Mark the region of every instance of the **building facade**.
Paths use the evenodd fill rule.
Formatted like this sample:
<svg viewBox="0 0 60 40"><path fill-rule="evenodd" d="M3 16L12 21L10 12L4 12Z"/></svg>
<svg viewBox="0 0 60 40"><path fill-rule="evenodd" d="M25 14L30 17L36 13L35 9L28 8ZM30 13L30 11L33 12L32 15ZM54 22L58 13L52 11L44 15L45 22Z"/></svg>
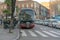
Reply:
<svg viewBox="0 0 60 40"><path fill-rule="evenodd" d="M51 17L55 17L56 15L60 15L60 0L53 0L55 1L51 0L50 1L50 11Z"/></svg>
<svg viewBox="0 0 60 40"><path fill-rule="evenodd" d="M39 19L39 8L40 4L38 2L34 1L17 1L16 3L16 7L17 5L19 9L24 8L30 8L34 10L35 10L36 14L36 18Z"/></svg>
<svg viewBox="0 0 60 40"><path fill-rule="evenodd" d="M45 7L45 6L41 5L40 8L40 19L47 19L50 17L49 13L50 15L49 11L50 10Z"/></svg>
<svg viewBox="0 0 60 40"><path fill-rule="evenodd" d="M17 1L16 4L17 7L18 5L19 9L24 8L29 8L34 9L36 13L35 18L37 19L41 19L43 17L45 19L44 17L47 17L48 11L48 9L39 3L35 1Z"/></svg>
<svg viewBox="0 0 60 40"><path fill-rule="evenodd" d="M0 3L0 15L3 15L3 10L7 9L7 5L4 3Z"/></svg>
<svg viewBox="0 0 60 40"><path fill-rule="evenodd" d="M35 1L30 1L32 0L28 1L27 0L23 1L20 1L16 0L16 5L19 9L20 10L22 8L30 8L34 10L35 10L36 13L35 16L36 19L44 19L48 17L49 13L48 11L50 10L48 9L39 3ZM0 6L0 13L3 13L3 10L7 9L7 4L3 3L1 3ZM15 14L18 16L18 13Z"/></svg>

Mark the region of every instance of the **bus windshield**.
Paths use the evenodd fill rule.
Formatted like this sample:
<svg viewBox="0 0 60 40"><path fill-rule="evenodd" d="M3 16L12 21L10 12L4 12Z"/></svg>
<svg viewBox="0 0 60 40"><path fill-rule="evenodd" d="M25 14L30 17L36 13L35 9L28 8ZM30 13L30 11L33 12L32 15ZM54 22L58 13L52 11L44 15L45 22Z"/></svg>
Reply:
<svg viewBox="0 0 60 40"><path fill-rule="evenodd" d="M29 9L23 9L22 11L21 9L20 15L23 20L33 20L34 18L34 11Z"/></svg>

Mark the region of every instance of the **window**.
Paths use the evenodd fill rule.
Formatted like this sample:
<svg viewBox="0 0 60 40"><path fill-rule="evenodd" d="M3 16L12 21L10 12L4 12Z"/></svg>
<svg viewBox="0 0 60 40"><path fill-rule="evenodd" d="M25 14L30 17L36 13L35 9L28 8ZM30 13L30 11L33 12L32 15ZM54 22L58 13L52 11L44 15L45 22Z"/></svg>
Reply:
<svg viewBox="0 0 60 40"><path fill-rule="evenodd" d="M28 9L28 5L27 3L27 7Z"/></svg>
<svg viewBox="0 0 60 40"><path fill-rule="evenodd" d="M24 4L22 4L23 9L24 8Z"/></svg>
<svg viewBox="0 0 60 40"><path fill-rule="evenodd" d="M60 4L58 4L58 11L60 11Z"/></svg>
<svg viewBox="0 0 60 40"><path fill-rule="evenodd" d="M4 6L4 9L6 9L6 6Z"/></svg>
<svg viewBox="0 0 60 40"><path fill-rule="evenodd" d="M5 8L1 6L1 9Z"/></svg>
<svg viewBox="0 0 60 40"><path fill-rule="evenodd" d="M38 4L34 3L34 7L36 8L37 6L36 5Z"/></svg>
<svg viewBox="0 0 60 40"><path fill-rule="evenodd" d="M31 7L33 7L33 4L31 4Z"/></svg>

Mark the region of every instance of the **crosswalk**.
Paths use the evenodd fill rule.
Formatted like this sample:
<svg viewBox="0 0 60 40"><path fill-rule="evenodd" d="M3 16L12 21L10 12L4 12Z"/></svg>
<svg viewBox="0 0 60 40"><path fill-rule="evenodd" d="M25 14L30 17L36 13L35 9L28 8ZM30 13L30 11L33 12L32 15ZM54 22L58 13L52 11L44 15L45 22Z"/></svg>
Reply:
<svg viewBox="0 0 60 40"><path fill-rule="evenodd" d="M38 36L47 37L60 37L60 33L59 32L51 31L43 31L33 30L35 31L29 30L21 30L22 34L22 37L29 37L27 36L36 37L40 37ZM29 34L29 35L28 36L28 34Z"/></svg>

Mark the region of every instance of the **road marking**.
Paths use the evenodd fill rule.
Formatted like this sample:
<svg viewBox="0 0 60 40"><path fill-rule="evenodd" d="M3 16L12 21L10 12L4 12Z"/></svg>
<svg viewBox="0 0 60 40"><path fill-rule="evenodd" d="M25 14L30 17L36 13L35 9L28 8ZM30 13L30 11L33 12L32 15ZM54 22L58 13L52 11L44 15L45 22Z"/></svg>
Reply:
<svg viewBox="0 0 60 40"><path fill-rule="evenodd" d="M29 30L28 31L33 37L37 37L37 35L33 32Z"/></svg>
<svg viewBox="0 0 60 40"><path fill-rule="evenodd" d="M59 37L49 32L46 31L42 31L45 33L53 37Z"/></svg>
<svg viewBox="0 0 60 40"><path fill-rule="evenodd" d="M49 32L59 35L60 35L60 33L52 31Z"/></svg>
<svg viewBox="0 0 60 40"><path fill-rule="evenodd" d="M35 32L44 37L48 37L48 36L40 32L35 30Z"/></svg>
<svg viewBox="0 0 60 40"><path fill-rule="evenodd" d="M22 34L22 36L27 36L27 35L24 30L21 30Z"/></svg>
<svg viewBox="0 0 60 40"><path fill-rule="evenodd" d="M18 34L16 38L17 39L13 39L15 40L19 39L19 29L17 33Z"/></svg>
<svg viewBox="0 0 60 40"><path fill-rule="evenodd" d="M44 28L39 28L42 30Z"/></svg>

